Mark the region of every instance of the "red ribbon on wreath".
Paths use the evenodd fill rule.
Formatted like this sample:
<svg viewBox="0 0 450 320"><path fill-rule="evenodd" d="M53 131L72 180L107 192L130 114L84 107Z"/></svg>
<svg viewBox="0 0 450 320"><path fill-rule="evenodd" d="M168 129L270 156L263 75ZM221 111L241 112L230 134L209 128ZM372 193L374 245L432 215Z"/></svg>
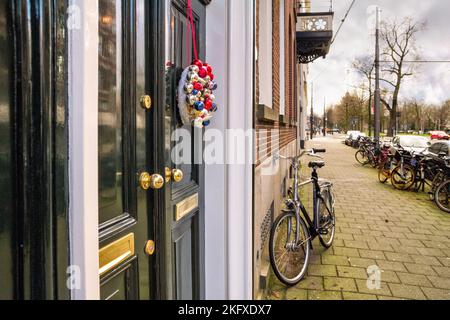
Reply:
<svg viewBox="0 0 450 320"><path fill-rule="evenodd" d="M195 23L193 13L192 4L191 0L187 0L187 5L186 12L188 28L189 28L191 34L195 60L198 60L197 42L196 38ZM190 40L189 38L189 34L187 34L188 40L188 49L189 49ZM189 57L190 53L188 50L188 59L189 61Z"/></svg>

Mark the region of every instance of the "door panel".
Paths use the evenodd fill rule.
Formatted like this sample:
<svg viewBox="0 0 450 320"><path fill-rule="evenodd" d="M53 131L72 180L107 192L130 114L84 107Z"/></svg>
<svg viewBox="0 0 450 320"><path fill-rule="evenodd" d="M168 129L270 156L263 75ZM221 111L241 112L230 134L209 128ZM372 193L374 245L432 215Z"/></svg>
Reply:
<svg viewBox="0 0 450 320"><path fill-rule="evenodd" d="M0 269L0 300L9 299L14 299L14 281L15 277L14 264L14 232L13 216L12 173L12 160L11 113L12 109L11 88L11 53L12 49L8 31L8 1L1 1L0 4L0 104L0 201L1 208L0 213L0 254L1 258Z"/></svg>
<svg viewBox="0 0 450 320"><path fill-rule="evenodd" d="M104 223L122 215L126 211L123 200L123 167L124 163L122 155L122 125L123 121L122 112L122 35L122 0L99 0L99 13L100 17L99 30L99 147L99 198L100 224Z"/></svg>
<svg viewBox="0 0 450 320"><path fill-rule="evenodd" d="M151 236L149 223L153 207L150 194L159 192L151 189L145 190L140 187L139 178L142 172L153 173L151 144L152 137L150 130L151 115L149 110L141 107L140 97L146 95L148 64L152 64L152 57L146 54L148 28L147 11L153 3L143 0L99 0L99 47L99 193L100 245L102 257L106 257L101 261L119 261L109 268L107 262L100 277L101 287L101 298L110 300L123 299L129 300L140 299L146 300L154 296L150 272L153 262L143 249ZM119 259L123 255L127 258Z"/></svg>
<svg viewBox="0 0 450 320"><path fill-rule="evenodd" d="M166 86L165 131L165 166L169 169L179 169L184 173L184 179L180 182L169 181L166 186L166 208L168 232L171 236L172 266L174 280L174 299L199 299L202 295L200 291L201 244L200 240L203 229L203 223L202 212L199 207L199 200L201 196L202 166L195 163L195 154L202 154L202 142L196 140L200 131L194 132L192 125L183 125L179 116L177 100L177 89L181 74L186 67L190 65L194 57L192 43L188 37L190 34L186 14L186 1L172 0L167 13L169 22L166 37L166 63L168 76ZM204 58L205 28L205 5L198 0L193 0L192 4L197 38L197 46L200 60ZM180 155L173 153L174 147L184 139L189 139L189 143L182 146L190 146L190 149L182 151L189 153ZM179 156L188 161L180 164Z"/></svg>

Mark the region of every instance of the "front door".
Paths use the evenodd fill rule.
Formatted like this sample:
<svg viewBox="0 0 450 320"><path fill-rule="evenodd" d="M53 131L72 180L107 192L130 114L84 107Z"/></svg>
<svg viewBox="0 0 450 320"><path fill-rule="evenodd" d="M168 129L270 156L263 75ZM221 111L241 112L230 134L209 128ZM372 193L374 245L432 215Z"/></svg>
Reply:
<svg viewBox="0 0 450 320"><path fill-rule="evenodd" d="M166 209L166 232L169 236L165 249L171 253L171 264L170 269L173 280L171 289L173 298L178 299L198 299L203 297L202 281L203 267L204 220L203 211L201 207L202 199L203 172L201 162L202 147L201 130L195 131L191 125L186 126L182 124L178 113L177 90L181 74L185 68L189 66L194 59L194 52L187 19L187 4L185 0L168 0L166 15L169 22L166 29L166 74L166 101L164 119L164 137L165 141L164 162L167 173L166 195L165 199ZM195 25L196 43L200 59L203 60L205 55L205 29L206 1L191 0ZM175 146L181 143L183 147L179 153ZM182 181L176 181L178 176L183 176Z"/></svg>
<svg viewBox="0 0 450 320"><path fill-rule="evenodd" d="M2 258L0 265L0 300L11 299L15 298L15 280L16 274L15 270L14 229L14 200L12 187L13 158L12 154L13 142L11 134L12 130L11 115L13 107L11 72L13 46L8 28L8 14L9 10L7 1L0 1L0 84L0 125L0 201L2 208L0 211L0 254Z"/></svg>
<svg viewBox="0 0 450 320"><path fill-rule="evenodd" d="M202 150L202 142L195 138L192 126L180 125L177 107L177 88L181 73L193 61L192 44L186 41L187 37L186 1L182 0L99 0L99 197L100 279L102 299L202 299L202 252L204 218L200 205L202 201L202 167L193 160ZM206 1L192 0L200 59L204 59ZM191 155L192 160L181 164L179 157L185 159L184 155L172 155L173 148L182 138L177 128L189 133L190 148L184 151Z"/></svg>
<svg viewBox="0 0 450 320"><path fill-rule="evenodd" d="M153 57L147 49L150 26L149 16L154 8L153 1L139 0L99 0L99 91L98 98L99 118L98 122L99 144L99 218L100 264L99 271L102 299L117 300L151 299L156 298L154 269L155 237L153 230L153 214L157 197L163 191L164 178L155 171L153 122L154 118L154 108L151 93L152 89L148 74L154 63Z"/></svg>

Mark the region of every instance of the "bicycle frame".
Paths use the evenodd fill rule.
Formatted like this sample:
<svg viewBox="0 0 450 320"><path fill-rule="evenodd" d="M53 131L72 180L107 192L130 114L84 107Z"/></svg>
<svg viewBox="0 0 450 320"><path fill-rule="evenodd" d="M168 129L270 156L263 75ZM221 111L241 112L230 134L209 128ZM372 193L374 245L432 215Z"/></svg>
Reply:
<svg viewBox="0 0 450 320"><path fill-rule="evenodd" d="M309 227L310 237L306 240L311 242L312 247L312 241L318 236L319 224L319 214L318 199L323 199L321 193L321 189L319 183L319 178L316 169L313 169L312 175L310 180L300 183L299 182L299 176L298 172L300 168L300 163L293 163L294 173L294 193L295 211L297 224L296 228L297 232L296 233L295 243L299 243L300 239L299 240L300 235L298 231L300 227L300 223L299 221L302 213ZM313 184L313 220L309 215L299 196L299 188L309 184ZM327 211L331 214L330 209L326 206Z"/></svg>

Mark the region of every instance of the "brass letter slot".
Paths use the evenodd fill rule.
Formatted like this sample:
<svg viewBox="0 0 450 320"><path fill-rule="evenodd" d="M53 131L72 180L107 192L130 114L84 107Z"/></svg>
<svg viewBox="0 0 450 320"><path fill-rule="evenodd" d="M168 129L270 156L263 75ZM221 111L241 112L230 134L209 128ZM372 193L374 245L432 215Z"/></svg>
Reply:
<svg viewBox="0 0 450 320"><path fill-rule="evenodd" d="M135 254L134 240L135 240L134 232L128 235L106 246L100 250L99 255L99 271L100 277L118 266L123 262Z"/></svg>
<svg viewBox="0 0 450 320"><path fill-rule="evenodd" d="M198 208L199 200L199 196L200 195L196 194L192 196L177 204L176 207L176 221L180 220L195 209Z"/></svg>

